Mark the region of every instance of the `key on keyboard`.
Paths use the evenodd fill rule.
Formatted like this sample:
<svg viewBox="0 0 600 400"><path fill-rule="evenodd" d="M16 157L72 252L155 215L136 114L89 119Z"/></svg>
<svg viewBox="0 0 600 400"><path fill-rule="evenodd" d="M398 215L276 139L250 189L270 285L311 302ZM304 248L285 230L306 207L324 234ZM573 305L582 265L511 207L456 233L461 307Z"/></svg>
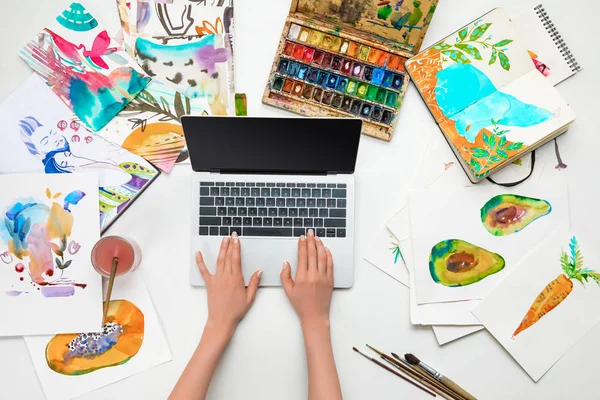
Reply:
<svg viewBox="0 0 600 400"><path fill-rule="evenodd" d="M240 236L259 237L298 237L305 234L309 229L313 229L317 236L331 238L345 238L347 234L347 184L276 183L236 182L200 182L199 216L199 236L227 236L236 231Z"/></svg>

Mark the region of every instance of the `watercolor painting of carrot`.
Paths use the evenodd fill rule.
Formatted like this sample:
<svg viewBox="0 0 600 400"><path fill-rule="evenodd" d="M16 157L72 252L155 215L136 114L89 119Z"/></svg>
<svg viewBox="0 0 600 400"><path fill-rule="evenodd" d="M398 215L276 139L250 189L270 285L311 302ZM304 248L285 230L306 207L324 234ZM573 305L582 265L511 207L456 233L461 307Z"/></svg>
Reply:
<svg viewBox="0 0 600 400"><path fill-rule="evenodd" d="M590 279L600 286L600 273L589 269L583 268L584 258L581 252L577 239L574 235L569 242L569 254L562 249L560 260L563 272L546 286L534 301L520 324L513 334L512 340L521 332L529 328L564 301L571 294L574 285L573 281L576 280L584 286Z"/></svg>

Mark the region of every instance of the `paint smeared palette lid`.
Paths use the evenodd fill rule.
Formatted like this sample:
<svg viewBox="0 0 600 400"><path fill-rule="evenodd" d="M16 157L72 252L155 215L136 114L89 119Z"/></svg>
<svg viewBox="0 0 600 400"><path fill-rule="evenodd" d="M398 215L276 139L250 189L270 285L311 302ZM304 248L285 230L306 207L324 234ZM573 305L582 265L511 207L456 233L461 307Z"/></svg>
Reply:
<svg viewBox="0 0 600 400"><path fill-rule="evenodd" d="M437 6L438 0L402 0L392 1L370 0L297 0L292 3L291 14L298 14L330 24L337 31L344 31L370 39L376 38L408 52L414 54L418 53L427 30Z"/></svg>

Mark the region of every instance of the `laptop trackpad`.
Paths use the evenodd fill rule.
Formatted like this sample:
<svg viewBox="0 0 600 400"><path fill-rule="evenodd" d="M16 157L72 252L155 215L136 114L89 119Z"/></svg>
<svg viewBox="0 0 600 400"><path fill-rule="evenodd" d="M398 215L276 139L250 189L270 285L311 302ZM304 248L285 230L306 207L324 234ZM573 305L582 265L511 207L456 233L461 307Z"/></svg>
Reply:
<svg viewBox="0 0 600 400"><path fill-rule="evenodd" d="M247 284L254 271L261 269L264 271L261 281L261 286L281 286L280 274L285 260L289 261L292 267L292 276L295 277L297 260L298 238L255 238L241 237L242 266L244 278ZM325 245L329 247L333 254L336 264L335 274L336 288L347 279L348 271L346 266L351 266L352 260L344 260L346 254L351 253L351 244L347 241L334 239L330 240L323 239ZM211 273L215 272L217 258L222 238L218 237L204 237L193 243L202 253L207 267ZM197 268L192 268L191 283L195 286L205 286L202 278ZM347 270L342 274L342 268Z"/></svg>

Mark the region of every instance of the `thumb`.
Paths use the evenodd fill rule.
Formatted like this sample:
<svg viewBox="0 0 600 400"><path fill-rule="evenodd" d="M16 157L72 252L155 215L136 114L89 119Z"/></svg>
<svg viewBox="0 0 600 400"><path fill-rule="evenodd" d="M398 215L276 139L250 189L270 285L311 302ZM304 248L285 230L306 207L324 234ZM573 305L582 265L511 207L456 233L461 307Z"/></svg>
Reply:
<svg viewBox="0 0 600 400"><path fill-rule="evenodd" d="M289 263L290 262L284 261L282 271L280 275L281 280L285 291L288 296L293 288L294 284L293 280L291 276L291 267Z"/></svg>
<svg viewBox="0 0 600 400"><path fill-rule="evenodd" d="M247 288L247 302L248 304L252 304L255 298L256 294L259 284L261 278L263 274L263 270L259 270L254 273L251 278Z"/></svg>

